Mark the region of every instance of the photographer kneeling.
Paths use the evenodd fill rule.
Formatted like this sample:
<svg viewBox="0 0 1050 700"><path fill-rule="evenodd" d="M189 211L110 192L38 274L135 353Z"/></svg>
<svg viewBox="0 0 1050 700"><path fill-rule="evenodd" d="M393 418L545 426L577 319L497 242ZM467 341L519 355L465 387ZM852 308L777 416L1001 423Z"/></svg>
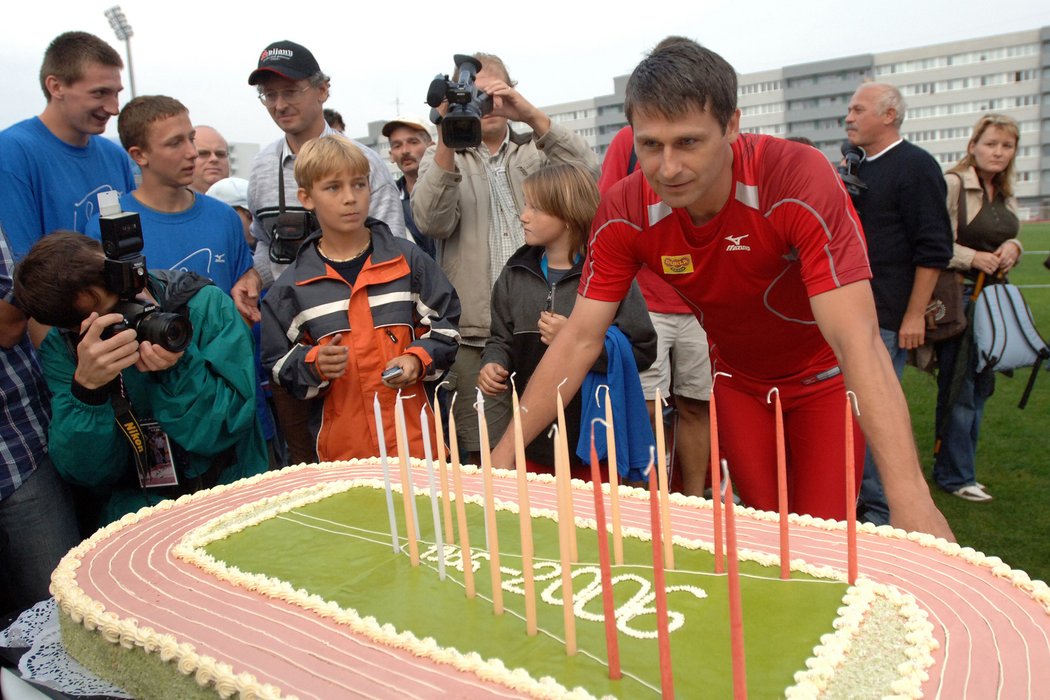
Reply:
<svg viewBox="0 0 1050 700"><path fill-rule="evenodd" d="M264 471L267 466L265 442L256 416L253 354L250 334L229 297L208 281L191 273L158 270L146 274L140 239L118 242L132 254L104 256L100 243L79 233L57 232L41 238L19 265L15 275L15 295L24 311L37 322L53 326L38 351L51 395L52 420L48 440L50 456L64 480L86 488L91 497L78 503L82 523L103 525L143 506Z"/></svg>

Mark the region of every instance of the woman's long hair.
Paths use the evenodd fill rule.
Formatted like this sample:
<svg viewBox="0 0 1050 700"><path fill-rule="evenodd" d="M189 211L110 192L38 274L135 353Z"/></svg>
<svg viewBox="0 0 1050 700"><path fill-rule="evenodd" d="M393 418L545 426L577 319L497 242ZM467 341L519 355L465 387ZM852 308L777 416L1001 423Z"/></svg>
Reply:
<svg viewBox="0 0 1050 700"><path fill-rule="evenodd" d="M1008 198L1013 196L1013 188L1017 150L1019 146L1019 128L1017 122L1011 117L1000 114L988 114L981 117L975 125L967 147L967 153L949 172L961 173L973 167L976 172L976 160L970 151L989 127L997 127L1013 137L1015 141L1015 151L1006 168L992 177L992 183L997 192L1002 192L1003 196Z"/></svg>

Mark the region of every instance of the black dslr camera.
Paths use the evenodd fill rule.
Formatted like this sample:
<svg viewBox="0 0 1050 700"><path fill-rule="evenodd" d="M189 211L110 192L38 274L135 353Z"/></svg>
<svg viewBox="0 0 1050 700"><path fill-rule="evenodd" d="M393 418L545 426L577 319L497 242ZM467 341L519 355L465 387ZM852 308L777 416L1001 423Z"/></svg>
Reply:
<svg viewBox="0 0 1050 700"><path fill-rule="evenodd" d="M864 149L854 145L847 140L842 143L840 150L844 160L838 167L838 171L847 191L851 196L856 197L868 189L867 185L857 176L857 169L866 156Z"/></svg>
<svg viewBox="0 0 1050 700"><path fill-rule="evenodd" d="M453 57L456 65L456 81L450 80L448 75L438 74L431 83L427 95L427 104L432 107L430 118L440 129L443 142L450 148L460 150L478 145L482 142L481 117L491 113L493 104L490 96L477 88L475 78L482 65L479 60L471 56L458 54ZM447 98L449 104L447 112L442 118L436 110Z"/></svg>
<svg viewBox="0 0 1050 700"><path fill-rule="evenodd" d="M159 306L136 299L136 295L145 288L147 275L145 258L141 253L143 246L142 230L139 215L133 212L121 212L118 203L114 212L109 204L109 213L100 194L103 214L100 218L101 236L105 258L104 271L106 288L119 296L120 300L110 312L123 314L123 320L106 327L100 337L107 339L118 333L130 328L135 330L139 341L149 341L171 352L181 352L188 346L192 335L192 327L188 319L179 314L160 311Z"/></svg>

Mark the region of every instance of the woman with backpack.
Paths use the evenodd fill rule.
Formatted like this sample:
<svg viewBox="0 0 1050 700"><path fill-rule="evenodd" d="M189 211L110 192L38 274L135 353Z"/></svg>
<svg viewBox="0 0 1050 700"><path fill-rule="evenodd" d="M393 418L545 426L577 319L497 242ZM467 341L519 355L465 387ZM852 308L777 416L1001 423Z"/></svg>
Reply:
<svg viewBox="0 0 1050 700"><path fill-rule="evenodd" d="M949 267L963 274L963 302L968 305L980 272L990 278L1006 274L1019 263L1023 251L1018 235L1020 227L1013 190L1015 163L1019 138L1018 124L1006 115L990 114L982 117L975 126L964 157L946 173L948 207L955 237L954 252ZM961 366L956 361L964 343L973 343L971 334L965 333L937 344L939 372L936 418L938 449L933 472L935 480L941 488L963 499L975 502L986 502L993 499L984 486L976 480L975 468L976 446L985 401L995 388L993 371L976 372L976 352L965 353Z"/></svg>

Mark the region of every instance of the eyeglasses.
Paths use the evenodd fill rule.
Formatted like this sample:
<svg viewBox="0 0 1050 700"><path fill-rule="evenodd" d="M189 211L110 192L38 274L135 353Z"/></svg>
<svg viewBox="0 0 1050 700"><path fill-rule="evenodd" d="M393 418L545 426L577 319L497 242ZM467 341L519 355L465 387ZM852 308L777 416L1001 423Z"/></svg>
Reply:
<svg viewBox="0 0 1050 700"><path fill-rule="evenodd" d="M198 149L198 158L207 160L213 155L220 160L228 158L228 152L224 150L219 150L213 151L205 149Z"/></svg>
<svg viewBox="0 0 1050 700"><path fill-rule="evenodd" d="M304 93L313 86L308 86L296 89L292 88L268 91L263 92L258 95L259 100L266 106L273 106L277 104L278 98L289 104L294 104L299 102L302 98Z"/></svg>

